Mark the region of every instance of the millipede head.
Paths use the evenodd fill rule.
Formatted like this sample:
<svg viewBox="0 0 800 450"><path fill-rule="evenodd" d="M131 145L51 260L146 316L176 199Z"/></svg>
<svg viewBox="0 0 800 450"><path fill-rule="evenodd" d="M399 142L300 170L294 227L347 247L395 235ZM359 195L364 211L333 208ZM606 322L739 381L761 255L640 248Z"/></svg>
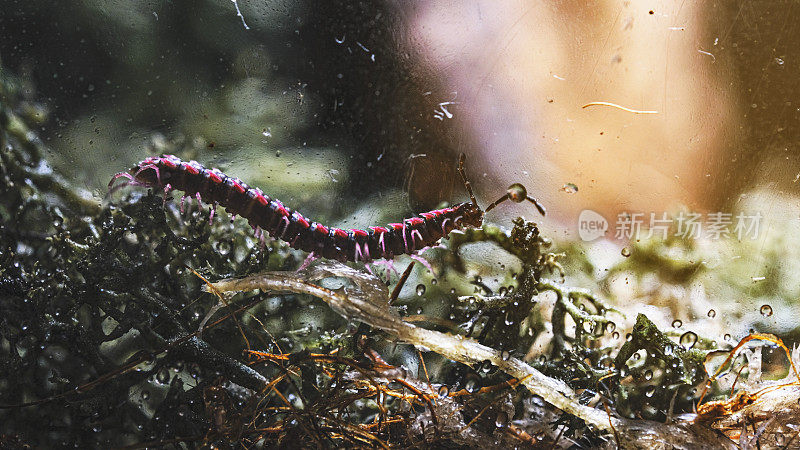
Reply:
<svg viewBox="0 0 800 450"><path fill-rule="evenodd" d="M484 211L479 206L471 202L463 203L457 206L460 217L459 226L465 226L475 228L479 228L483 225Z"/></svg>
<svg viewBox="0 0 800 450"><path fill-rule="evenodd" d="M146 186L156 186L160 184L160 171L158 166L154 163L148 162L146 160L130 169L130 173L139 184Z"/></svg>
<svg viewBox="0 0 800 450"><path fill-rule="evenodd" d="M148 157L129 170L129 172L135 179L139 183L145 186L152 187L157 186L162 187L165 185L173 170L179 170L192 164L198 165L193 161L188 164L183 162L177 156L165 154L159 157Z"/></svg>
<svg viewBox="0 0 800 450"><path fill-rule="evenodd" d="M126 186L137 186L150 187L160 185L160 173L158 165L159 161L158 158L149 157L130 168L127 172L120 172L114 175L108 185L109 189L108 195ZM127 182L112 186L120 178L125 178Z"/></svg>
<svg viewBox="0 0 800 450"><path fill-rule="evenodd" d="M476 211L471 211L472 221L468 221L465 215L465 222L470 223L477 223L476 228L481 226L484 213L489 211L506 200L510 200L516 203L520 203L527 200L534 204L538 211L545 217L546 211L543 205L534 198L528 195L525 187L519 183L512 184L507 190L506 194L488 206L485 211L481 211L473 192L471 184L467 179L464 167L465 155L463 152L459 159L458 171L462 179L470 197L471 203ZM477 212L480 212L479 220Z"/></svg>

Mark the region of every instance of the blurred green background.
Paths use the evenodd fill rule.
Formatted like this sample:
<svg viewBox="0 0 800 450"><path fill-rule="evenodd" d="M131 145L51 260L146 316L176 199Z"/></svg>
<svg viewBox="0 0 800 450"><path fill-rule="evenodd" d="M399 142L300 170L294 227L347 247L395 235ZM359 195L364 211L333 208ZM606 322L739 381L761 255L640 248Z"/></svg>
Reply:
<svg viewBox="0 0 800 450"><path fill-rule="evenodd" d="M352 221L355 210L348 200L387 195L372 206L385 205L393 220L408 212L410 205L404 196L391 194L394 189L402 190L412 168L409 155L427 152L434 167L439 159L446 177L453 174L454 158L440 137L445 123L431 119L430 91L437 90L421 70L412 68L409 54L399 54L397 26L403 9L377 2L320 2L286 1L240 2L242 18L237 16L237 4L224 0L131 2L83 1L76 2L6 1L0 16L0 56L3 65L30 82L25 93L42 113L41 134L54 153L48 156L56 168L101 197L111 175L154 153L169 151L218 167L255 185L315 218ZM451 182L419 186L413 209L429 209L451 196ZM382 219L380 212L365 213L354 222L368 223Z"/></svg>

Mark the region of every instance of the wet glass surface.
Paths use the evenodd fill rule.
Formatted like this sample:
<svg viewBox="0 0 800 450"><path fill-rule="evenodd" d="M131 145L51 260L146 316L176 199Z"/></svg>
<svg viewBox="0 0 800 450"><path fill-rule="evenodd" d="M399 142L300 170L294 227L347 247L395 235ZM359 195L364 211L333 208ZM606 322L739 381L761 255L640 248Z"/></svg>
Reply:
<svg viewBox="0 0 800 450"><path fill-rule="evenodd" d="M61 2L3 0L0 15L0 74L19 94L14 110L46 146L45 161L73 187L86 189L97 208L123 203L124 190L106 197L110 178L149 156L172 153L238 177L317 221L343 228L379 225L469 199L456 170L459 153L466 154L467 172L480 205L484 208L518 182L548 210L544 219L530 202L505 202L487 214L486 221L509 230L516 215L534 220L559 253L566 273L548 275L553 281L592 291L622 312L606 331L619 348L641 311L683 349L730 348L749 333L776 333L789 344L796 342L800 260L800 135L800 58L798 8L792 1L750 2L525 2L455 1L409 4L403 2L187 1L111 2L100 0ZM460 322L448 306L469 297L440 276L415 272L404 290L401 313ZM479 294L512 293L520 263L505 253L467 245L465 274ZM311 329L343 324L322 314L318 309L291 313ZM213 244L218 255L228 256L242 239L239 228L229 227L229 240ZM533 361L550 350L533 336L518 352ZM764 358L778 376L789 372L786 362L769 350ZM569 336L596 332L589 323L566 322ZM141 415L151 417L159 402L141 399ZM36 255L36 248L21 244L9 246L19 255ZM276 320L266 325L279 335L293 327ZM555 295L535 300L548 311L556 306ZM56 229L47 224L32 230L50 237ZM505 412L492 414L498 423L509 421ZM393 362L417 358L409 350ZM216 277L239 275L237 267Z"/></svg>

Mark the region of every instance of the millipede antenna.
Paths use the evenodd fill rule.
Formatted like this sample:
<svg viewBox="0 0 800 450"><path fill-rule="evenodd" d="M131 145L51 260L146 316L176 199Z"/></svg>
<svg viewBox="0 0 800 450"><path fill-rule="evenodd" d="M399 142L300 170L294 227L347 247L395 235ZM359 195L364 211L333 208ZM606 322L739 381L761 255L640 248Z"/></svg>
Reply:
<svg viewBox="0 0 800 450"><path fill-rule="evenodd" d="M510 198L508 192L501 197L492 203L486 208L485 212L489 211Z"/></svg>
<svg viewBox="0 0 800 450"><path fill-rule="evenodd" d="M471 185L466 176L464 165L465 159L466 157L464 153L461 153L459 159L458 171L466 188L471 200L472 204L477 206L478 204L473 192Z"/></svg>
<svg viewBox="0 0 800 450"><path fill-rule="evenodd" d="M510 200L516 203L522 202L526 200L534 204L538 211L544 216L546 215L546 210L542 204L539 201L527 194L526 188L517 182L509 187L506 193L501 197L489 205L485 210L486 213L505 201Z"/></svg>

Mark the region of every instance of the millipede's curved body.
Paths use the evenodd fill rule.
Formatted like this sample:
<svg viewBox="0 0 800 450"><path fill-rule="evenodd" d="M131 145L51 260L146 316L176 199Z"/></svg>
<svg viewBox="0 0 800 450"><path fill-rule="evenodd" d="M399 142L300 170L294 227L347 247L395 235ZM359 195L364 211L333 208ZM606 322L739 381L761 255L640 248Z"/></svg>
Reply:
<svg viewBox="0 0 800 450"><path fill-rule="evenodd" d="M195 161L184 162L176 156L164 155L159 157L149 157L135 166L127 173L123 172L116 175L111 183L119 177L129 178L133 184L162 188L167 192L175 189L214 205L221 205L231 214L245 217L255 229L268 232L271 237L283 240L293 247L325 258L343 261L370 261L374 259L390 259L399 254L412 254L421 249L433 245L456 229L481 226L484 213L474 201L461 203L451 207L427 212L384 227L378 226L370 227L366 230L333 228L308 220L298 212L284 206L279 200L270 198L257 188L252 188L237 178L227 176L217 169L207 169Z"/></svg>

